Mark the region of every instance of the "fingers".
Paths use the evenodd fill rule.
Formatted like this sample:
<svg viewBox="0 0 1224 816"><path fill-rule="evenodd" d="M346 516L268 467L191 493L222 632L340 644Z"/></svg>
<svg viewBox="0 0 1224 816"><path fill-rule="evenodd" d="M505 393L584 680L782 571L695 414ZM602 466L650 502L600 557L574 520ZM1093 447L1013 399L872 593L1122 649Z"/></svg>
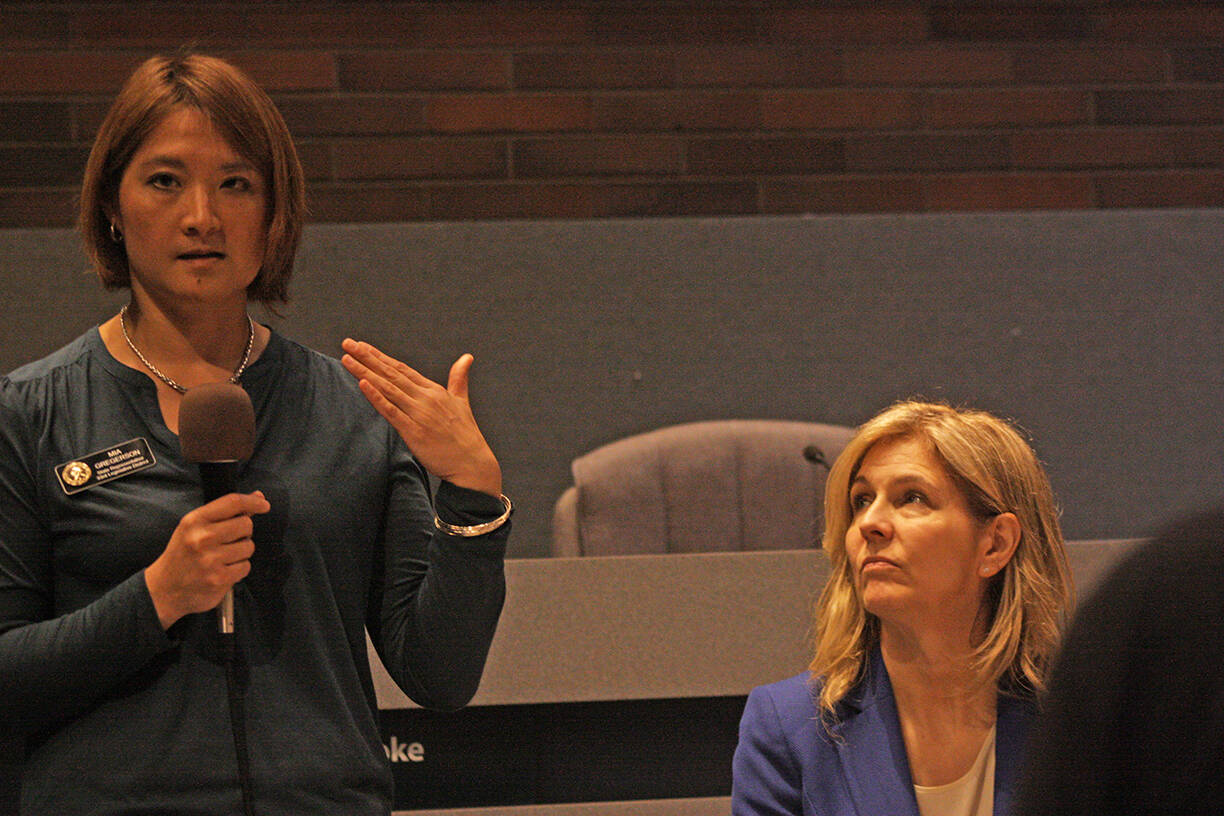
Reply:
<svg viewBox="0 0 1224 816"><path fill-rule="evenodd" d="M254 548L252 537L253 531L253 522L250 516L242 515L218 522L213 522L203 526L189 526L184 535L184 545L195 551L204 563L215 565L231 565L249 558L253 554Z"/></svg>
<svg viewBox="0 0 1224 816"><path fill-rule="evenodd" d="M404 390L410 397L417 393L410 388L427 389L435 385L432 381L409 366L382 352L368 343L355 341L349 338L342 341L342 347L347 353L341 361L349 371L360 379L381 380L381 384L393 384ZM449 375L447 390L454 395L466 399L468 395L467 384L469 371L474 361L473 355L465 353L452 365Z"/></svg>
<svg viewBox="0 0 1224 816"><path fill-rule="evenodd" d="M145 571L145 582L161 622L166 629L186 614L208 611L217 605L226 592L250 573L250 559L255 553L253 516L270 511L270 505L261 491L247 494L230 493L191 511L182 517L163 553Z"/></svg>
<svg viewBox="0 0 1224 816"><path fill-rule="evenodd" d="M400 406L391 402L376 385L369 380L364 378L358 381L358 387L366 398L380 415L385 419L405 438L413 434L412 419Z"/></svg>
<svg viewBox="0 0 1224 816"><path fill-rule="evenodd" d="M464 354L451 367L446 389L405 364L388 356L367 343L346 339L342 345L347 352L340 360L347 370L357 378L362 392L381 415L408 438L418 433L420 427L453 421L454 417L469 415L468 396L468 374L474 360L471 354Z"/></svg>
<svg viewBox="0 0 1224 816"><path fill-rule="evenodd" d="M495 456L477 426L469 400L469 374L475 358L470 354L462 354L451 367L445 388L423 376L408 366L384 354L368 344L346 339L342 345L346 353L342 359L344 367L358 379L358 386L366 398L399 434L420 464L433 475L460 486L500 495L501 473Z"/></svg>
<svg viewBox="0 0 1224 816"><path fill-rule="evenodd" d="M413 412L413 403L424 394L424 390L405 381L402 386L393 382L346 356L342 361L351 373L358 378L359 386L375 406L380 407L373 395L377 395L377 399L383 403L380 412L385 412L383 408L402 411L407 414Z"/></svg>
<svg viewBox="0 0 1224 816"><path fill-rule="evenodd" d="M238 516L246 516L262 514L270 511L270 505L261 490L249 494L231 493L220 497L192 511L187 515L197 517L201 522L218 522Z"/></svg>
<svg viewBox="0 0 1224 816"><path fill-rule="evenodd" d="M346 340L344 346L349 352L340 360L346 369L359 380L363 392L381 414L398 427L398 421L394 415L398 410L409 416L414 412L414 402L423 397L434 384L411 368L386 356L368 344Z"/></svg>
<svg viewBox="0 0 1224 816"><path fill-rule="evenodd" d="M355 341L347 337L342 343L342 347L348 354L341 360L351 372L360 376L372 374L404 387L408 385L419 387L428 387L434 383L407 365L384 353L369 343ZM354 368L359 369L362 373L358 373Z"/></svg>

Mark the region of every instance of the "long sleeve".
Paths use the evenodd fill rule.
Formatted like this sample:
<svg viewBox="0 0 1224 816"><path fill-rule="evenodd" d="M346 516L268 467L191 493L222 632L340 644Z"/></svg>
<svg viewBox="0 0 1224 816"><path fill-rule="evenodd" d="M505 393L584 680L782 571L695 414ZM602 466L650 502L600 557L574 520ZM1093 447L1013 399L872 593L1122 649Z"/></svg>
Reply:
<svg viewBox="0 0 1224 816"><path fill-rule="evenodd" d="M22 416L6 379L0 427L0 719L27 731L53 719L73 716L109 694L154 657L174 645L161 628L141 574L136 573L82 607L59 615L56 606L52 541L41 506L35 470L38 461L27 416Z"/></svg>
<svg viewBox="0 0 1224 816"><path fill-rule="evenodd" d="M510 522L487 535L471 538L448 535L435 528L424 475L414 463L400 463L393 481L385 534L384 575L375 579L374 604L366 627L390 675L410 698L425 707L454 711L469 702L477 689L505 596L503 563ZM442 482L437 495L438 513L459 523L470 524L493 519L503 511L499 499Z"/></svg>
<svg viewBox="0 0 1224 816"><path fill-rule="evenodd" d="M148 813L234 814L240 807L223 653L212 613L185 616L165 634L158 621L142 573L160 554L183 515L201 503L200 477L163 421L151 379L113 360L95 329L53 355L8 375L0 397L0 713L26 726L22 805L27 812L98 816L128 814L137 799ZM481 538L459 539L435 531L427 477L390 426L374 411L340 363L275 335L241 378L257 414L255 452L239 466L238 491L262 490L271 510L254 518L252 569L234 588L237 654L257 812L271 816L322 812L386 814L393 794L390 767L379 740L377 709L366 644L367 629L396 679L421 705L456 709L475 693L504 596L502 565L508 527ZM55 468L136 447L149 452L146 466L74 490L64 489ZM495 518L496 499L442 484L437 509L457 525Z"/></svg>
<svg viewBox="0 0 1224 816"><path fill-rule="evenodd" d="M740 723L739 740L733 759L732 816L797 816L802 813L802 772L796 757L787 742L785 733L776 708L767 688L753 689L749 697Z"/></svg>

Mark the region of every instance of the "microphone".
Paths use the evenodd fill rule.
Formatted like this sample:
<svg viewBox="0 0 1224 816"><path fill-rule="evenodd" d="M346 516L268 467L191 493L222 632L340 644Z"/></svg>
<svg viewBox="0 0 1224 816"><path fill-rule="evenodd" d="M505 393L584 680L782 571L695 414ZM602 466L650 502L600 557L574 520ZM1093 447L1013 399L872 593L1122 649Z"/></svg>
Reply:
<svg viewBox="0 0 1224 816"><path fill-rule="evenodd" d="M827 471L831 467L825 458L822 450L814 444L809 444L803 449L802 454L807 461L824 466Z"/></svg>
<svg viewBox="0 0 1224 816"><path fill-rule="evenodd" d="M815 541L819 544L823 526L823 505L819 490L816 489L818 478L817 471L812 470L813 495L814 500L813 517L813 533ZM831 470L831 466L827 461L821 448L814 444L809 444L802 449L802 457L810 463L823 466L827 475Z"/></svg>
<svg viewBox="0 0 1224 816"><path fill-rule="evenodd" d="M236 490L239 463L251 456L254 447L255 429L254 410L248 394L238 385L227 382L200 385L184 392L179 411L179 436L182 452L187 460L198 464L206 503ZM219 631L223 634L232 634L234 630L233 592L231 587L217 608Z"/></svg>

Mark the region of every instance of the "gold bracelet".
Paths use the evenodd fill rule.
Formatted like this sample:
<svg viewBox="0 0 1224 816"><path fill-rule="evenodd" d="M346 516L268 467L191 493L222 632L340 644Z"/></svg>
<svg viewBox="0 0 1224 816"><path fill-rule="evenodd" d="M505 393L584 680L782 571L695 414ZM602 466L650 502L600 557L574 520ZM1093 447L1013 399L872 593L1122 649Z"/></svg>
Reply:
<svg viewBox="0 0 1224 816"><path fill-rule="evenodd" d="M467 526L453 525L443 521L436 515L434 521L436 528L448 534L467 538L480 536L495 531L506 523L510 518L513 512L513 506L509 498L503 494L499 496L505 511L497 518L491 521L479 524Z"/></svg>

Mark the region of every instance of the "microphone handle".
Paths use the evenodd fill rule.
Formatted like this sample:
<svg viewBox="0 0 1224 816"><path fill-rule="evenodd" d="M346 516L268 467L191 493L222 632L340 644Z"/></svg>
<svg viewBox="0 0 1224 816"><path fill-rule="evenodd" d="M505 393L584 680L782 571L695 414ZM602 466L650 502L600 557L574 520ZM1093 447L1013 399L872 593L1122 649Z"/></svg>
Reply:
<svg viewBox="0 0 1224 816"><path fill-rule="evenodd" d="M203 490L203 496L206 503L236 490L238 469L238 461L222 461L218 462L198 462ZM232 587L225 595L216 609L218 622L218 631L224 635L232 635L234 631L234 597Z"/></svg>
<svg viewBox="0 0 1224 816"><path fill-rule="evenodd" d="M219 633L223 635L233 635L235 630L234 627L234 597L233 590L231 587L226 593L221 602L216 609L218 626Z"/></svg>

